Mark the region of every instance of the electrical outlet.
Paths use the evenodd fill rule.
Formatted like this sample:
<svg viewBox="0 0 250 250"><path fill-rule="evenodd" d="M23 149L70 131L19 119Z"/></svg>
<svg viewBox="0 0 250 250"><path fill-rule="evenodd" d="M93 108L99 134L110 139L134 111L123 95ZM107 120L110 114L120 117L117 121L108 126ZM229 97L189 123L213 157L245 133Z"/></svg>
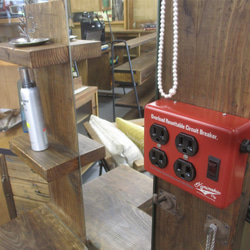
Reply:
<svg viewBox="0 0 250 250"><path fill-rule="evenodd" d="M178 134L175 140L175 144L178 151L181 153L185 154L189 156L194 156L198 151L198 145L197 141L194 136L189 135L184 133L179 133L181 134Z"/></svg>
<svg viewBox="0 0 250 250"><path fill-rule="evenodd" d="M168 163L168 159L166 153L163 151L156 148L152 148L149 153L149 158L152 164L162 169L166 167Z"/></svg>
<svg viewBox="0 0 250 250"><path fill-rule="evenodd" d="M144 115L144 129L145 133L144 144L144 163L145 169L154 175L219 208L225 208L241 196L242 188L248 155L245 153L250 146L246 142L241 145L245 138L250 140L250 120L248 119L223 113L184 103L167 99L163 99L152 102L146 105Z"/></svg>
<svg viewBox="0 0 250 250"><path fill-rule="evenodd" d="M158 124L153 124L150 128L150 134L151 138L153 141L162 145L164 145L168 142L169 138L169 135L166 127Z"/></svg>
<svg viewBox="0 0 250 250"><path fill-rule="evenodd" d="M174 166L174 171L177 176L182 179L189 182L193 180L194 180L195 176L196 176L196 172L194 167L192 163L189 162L182 159L179 159L175 161Z"/></svg>

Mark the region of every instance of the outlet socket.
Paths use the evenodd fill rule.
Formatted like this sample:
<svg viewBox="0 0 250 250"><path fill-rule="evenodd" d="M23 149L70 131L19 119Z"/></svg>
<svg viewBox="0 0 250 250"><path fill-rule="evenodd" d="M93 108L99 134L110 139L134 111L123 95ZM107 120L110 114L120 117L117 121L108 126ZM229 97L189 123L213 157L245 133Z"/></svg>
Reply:
<svg viewBox="0 0 250 250"><path fill-rule="evenodd" d="M151 139L155 142L160 144L163 145L167 143L169 139L169 134L167 128L161 125L157 124L152 124L154 125L151 125L150 129L150 133Z"/></svg>
<svg viewBox="0 0 250 250"><path fill-rule="evenodd" d="M168 163L168 159L167 156L164 151L160 150L156 148L152 148L149 153L149 158L152 164L162 169L166 167Z"/></svg>
<svg viewBox="0 0 250 250"><path fill-rule="evenodd" d="M189 135L184 133L181 133L176 136L175 143L176 147L179 152L189 156L194 156L198 151L198 145L197 141L194 136Z"/></svg>
<svg viewBox="0 0 250 250"><path fill-rule="evenodd" d="M193 164L189 162L182 159L179 159L175 161L174 166L174 170L176 175L180 178L184 180L189 182L193 180L195 178L196 174L195 168L194 168Z"/></svg>

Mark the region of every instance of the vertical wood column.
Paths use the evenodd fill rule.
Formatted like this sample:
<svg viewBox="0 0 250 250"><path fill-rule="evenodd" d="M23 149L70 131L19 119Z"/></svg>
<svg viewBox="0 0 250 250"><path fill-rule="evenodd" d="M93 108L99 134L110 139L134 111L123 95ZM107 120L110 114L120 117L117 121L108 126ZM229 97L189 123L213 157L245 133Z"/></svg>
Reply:
<svg viewBox="0 0 250 250"><path fill-rule="evenodd" d="M250 2L246 0L179 0L179 40L178 73L179 83L177 93L173 98L174 100L199 106L243 117L250 118L250 67ZM205 249L206 243L206 234L203 230L207 215L211 215L228 224L231 227L228 246L216 242L215 249L240 249L241 238L250 194L250 174L247 170L241 197L227 208L222 210L212 206L205 202L158 178L155 179L155 193L162 189L176 196L177 206L177 212L175 216L167 213L157 206L155 212L153 234L154 238L153 245L154 249ZM164 52L164 68L163 79L165 93L172 87L172 44L173 40L172 27L172 0L166 0L166 28Z"/></svg>

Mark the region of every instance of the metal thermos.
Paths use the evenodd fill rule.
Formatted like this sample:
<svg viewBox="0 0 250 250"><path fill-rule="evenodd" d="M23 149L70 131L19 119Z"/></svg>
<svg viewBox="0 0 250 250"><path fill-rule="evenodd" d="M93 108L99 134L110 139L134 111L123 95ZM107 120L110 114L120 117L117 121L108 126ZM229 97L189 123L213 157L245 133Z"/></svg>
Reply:
<svg viewBox="0 0 250 250"><path fill-rule="evenodd" d="M24 67L20 67L19 71L22 83L22 87L20 92L26 120L28 130L31 144L31 149L34 151L42 151L48 148L48 141L43 114L40 97L39 90L35 83L33 72L32 70Z"/></svg>

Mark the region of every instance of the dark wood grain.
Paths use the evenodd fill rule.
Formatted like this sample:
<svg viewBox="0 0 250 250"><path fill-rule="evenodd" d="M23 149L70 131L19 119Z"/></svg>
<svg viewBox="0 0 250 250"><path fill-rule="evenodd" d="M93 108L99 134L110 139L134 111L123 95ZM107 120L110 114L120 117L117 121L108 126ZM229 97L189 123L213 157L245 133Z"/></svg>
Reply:
<svg viewBox="0 0 250 250"><path fill-rule="evenodd" d="M194 0L180 0L179 5L179 44L178 69L179 83L177 93L173 99L179 101L196 105L244 117L250 118L249 108L250 104L249 92L250 80L250 52L249 48L250 40L250 2L246 0L223 0L219 1L215 0L198 1ZM249 170L245 176L245 182L241 197L227 208L222 210L214 207L168 183L158 178L156 182L156 192L161 188L175 195L177 199L177 215L173 216L156 207L154 249L205 249L206 237L204 226L208 213L228 224L231 228L229 243L226 247L216 242L215 249L240 249L241 239L246 211L250 195L249 182ZM172 84L171 68L172 62L172 12L166 11L166 32L165 36L163 85L166 93ZM171 10L172 2L167 0L166 10Z"/></svg>

